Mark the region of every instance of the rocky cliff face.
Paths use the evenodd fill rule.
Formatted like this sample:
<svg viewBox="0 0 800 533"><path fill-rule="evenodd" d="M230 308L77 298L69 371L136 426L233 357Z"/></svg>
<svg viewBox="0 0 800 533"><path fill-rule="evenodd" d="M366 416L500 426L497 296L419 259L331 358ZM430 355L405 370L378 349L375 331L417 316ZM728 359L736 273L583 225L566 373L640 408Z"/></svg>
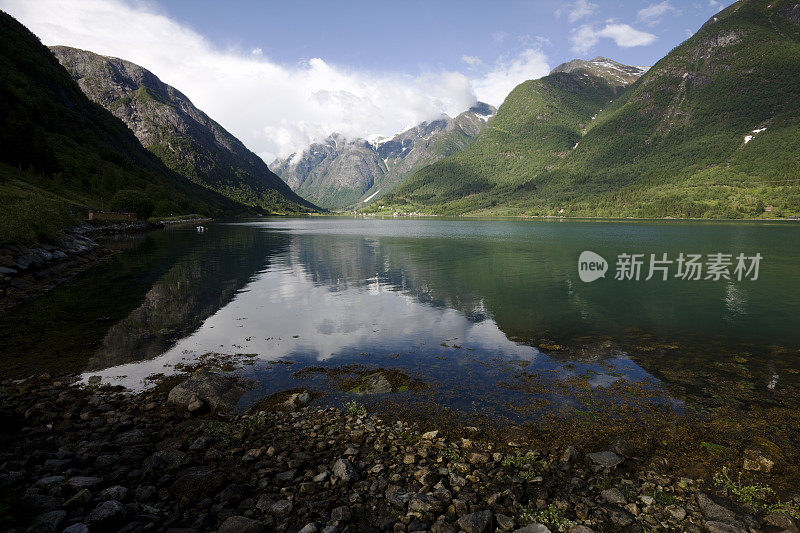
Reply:
<svg viewBox="0 0 800 533"><path fill-rule="evenodd" d="M315 143L301 153L296 153L283 160L276 160L270 166L291 188L314 203L329 209L341 209L362 206L391 191L407 177L417 170L457 152L472 143L497 110L486 103L479 103L454 118L444 115L435 120L422 123L390 138L364 139L349 139L334 133L322 143Z"/></svg>
<svg viewBox="0 0 800 533"><path fill-rule="evenodd" d="M57 45L50 49L88 97L111 112L128 126L144 146L159 157L166 165L193 182L214 190L238 202L276 212L308 211L314 208L311 204L299 197L276 176L258 156L249 150L236 138L191 103L187 97L175 88L163 83L158 77L144 68L125 60L103 56L87 51Z"/></svg>

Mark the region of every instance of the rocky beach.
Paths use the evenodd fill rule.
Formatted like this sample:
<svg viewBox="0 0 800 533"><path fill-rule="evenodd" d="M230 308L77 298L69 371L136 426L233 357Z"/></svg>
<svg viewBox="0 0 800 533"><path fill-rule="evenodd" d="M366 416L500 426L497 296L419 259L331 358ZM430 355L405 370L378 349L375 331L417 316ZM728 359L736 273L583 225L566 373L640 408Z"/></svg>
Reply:
<svg viewBox="0 0 800 533"><path fill-rule="evenodd" d="M99 224L88 223L68 228L58 242L33 244L10 243L0 246L0 314L4 313L20 303L35 297L74 277L95 264L112 252L96 241L100 237L118 234L138 233L164 226L145 222L125 222L123 223Z"/></svg>
<svg viewBox="0 0 800 533"><path fill-rule="evenodd" d="M90 380L89 386L80 386L70 377L41 376L2 382L0 476L3 495L0 528L5 531L67 532L104 531L332 532L339 531L525 532L680 531L721 533L798 531L796 520L800 494L782 493L782 501L765 486L744 484L739 473L725 469L708 478L687 476L663 457L641 455L621 436L603 444L554 439L550 447L536 446L514 427L497 433L478 426L442 427L370 413L355 401L341 409L316 407L313 394L306 391L285 392L267 399L238 414L232 410L247 385L233 374L199 369L192 374L169 377L137 395ZM738 465L749 476L780 469L769 458L750 451Z"/></svg>

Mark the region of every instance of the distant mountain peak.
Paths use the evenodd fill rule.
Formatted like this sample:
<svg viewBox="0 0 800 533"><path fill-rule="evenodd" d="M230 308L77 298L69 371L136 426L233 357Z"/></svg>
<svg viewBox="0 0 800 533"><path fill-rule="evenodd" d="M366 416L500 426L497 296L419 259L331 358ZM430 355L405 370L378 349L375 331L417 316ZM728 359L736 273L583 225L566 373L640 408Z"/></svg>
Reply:
<svg viewBox="0 0 800 533"><path fill-rule="evenodd" d="M626 65L609 58L601 56L598 56L589 61L577 59L559 65L550 72L551 75L560 72L564 73L592 75L602 78L614 85L618 85L627 86L634 82L646 72L650 68L645 66L634 66Z"/></svg>
<svg viewBox="0 0 800 533"><path fill-rule="evenodd" d="M393 136L371 135L366 138L349 139L338 133L331 134L324 141L314 143L284 159L278 158L269 165L292 189L324 207L338 209L363 204L389 192L409 175L423 166L437 161L465 147L473 141L497 111L492 105L478 102L469 109L454 118L442 113L438 117L405 128Z"/></svg>

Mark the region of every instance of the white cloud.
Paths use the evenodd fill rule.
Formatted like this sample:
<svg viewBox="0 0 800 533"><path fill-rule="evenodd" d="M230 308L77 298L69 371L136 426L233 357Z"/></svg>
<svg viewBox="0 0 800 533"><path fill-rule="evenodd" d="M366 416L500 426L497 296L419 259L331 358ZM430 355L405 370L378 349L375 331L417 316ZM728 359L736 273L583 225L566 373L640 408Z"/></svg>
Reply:
<svg viewBox="0 0 800 533"><path fill-rule="evenodd" d="M677 13L680 11L670 4L669 0L665 0L661 2L653 4L638 11L638 19L650 25L658 23L661 18L669 12Z"/></svg>
<svg viewBox="0 0 800 533"><path fill-rule="evenodd" d="M262 56L263 54L263 50L259 47L258 47L251 50L251 54L255 56Z"/></svg>
<svg viewBox="0 0 800 533"><path fill-rule="evenodd" d="M474 56L470 56L465 54L466 55L462 55L461 61L465 63L471 67L477 67L483 65L483 63L478 57Z"/></svg>
<svg viewBox="0 0 800 533"><path fill-rule="evenodd" d="M485 73L482 79L474 80L473 83L478 100L499 106L511 90L523 81L542 77L548 74L550 69L547 63L547 57L541 50L530 48L525 50L510 61L500 61L495 68Z"/></svg>
<svg viewBox="0 0 800 533"><path fill-rule="evenodd" d="M530 78L547 74L546 56L538 50L526 49L518 57L499 62L494 67L484 66L469 76L446 70L411 75L402 73L361 71L331 64L319 57L289 65L273 62L257 48L253 50L222 49L207 41L203 36L158 12L151 3L107 0L0 0L0 7L22 22L48 45L67 45L129 60L150 70L165 82L176 87L207 113L268 162L276 155L286 155L334 132L350 137L374 134L391 135L409 125L433 118L443 112L453 116L468 108L478 98L497 106L515 85Z"/></svg>
<svg viewBox="0 0 800 533"><path fill-rule="evenodd" d="M558 18L566 11L569 22L576 22L582 18L590 16L595 13L598 7L596 4L591 3L586 0L577 0L563 9L558 9L555 13Z"/></svg>
<svg viewBox="0 0 800 533"><path fill-rule="evenodd" d="M625 48L648 45L652 43L656 40L656 36L650 33L645 32L636 29L627 24L609 22L603 27L598 30L594 26L589 24L583 25L573 31L570 37L572 48L576 53L582 54L586 54L598 43L601 38L607 38L611 39L619 46Z"/></svg>
<svg viewBox="0 0 800 533"><path fill-rule="evenodd" d="M709 0L708 6L716 12L720 11L722 9L723 5L722 3L716 0Z"/></svg>

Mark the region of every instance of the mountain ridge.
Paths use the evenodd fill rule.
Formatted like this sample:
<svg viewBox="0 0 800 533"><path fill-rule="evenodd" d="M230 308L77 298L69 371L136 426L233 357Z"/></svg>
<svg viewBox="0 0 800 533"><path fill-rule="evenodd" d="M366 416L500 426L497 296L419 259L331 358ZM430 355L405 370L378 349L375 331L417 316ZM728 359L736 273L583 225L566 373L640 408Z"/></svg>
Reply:
<svg viewBox="0 0 800 533"><path fill-rule="evenodd" d="M315 206L298 196L268 168L265 162L204 112L196 107L181 91L163 82L154 74L145 68L126 60L66 46L52 46L51 50L88 97L105 108L126 124L146 148L155 154L169 167L193 182L213 190L242 204L275 212L301 212L316 210Z"/></svg>
<svg viewBox="0 0 800 533"><path fill-rule="evenodd" d="M546 119L531 129L536 114L521 96L536 80L518 85L500 109L493 125L502 126L504 116L528 116L529 124L511 124L504 138L489 128L466 150L416 173L383 201L394 210L457 214L486 214L656 218L665 217L749 218L800 214L800 163L794 155L800 150L800 5L795 1L740 0L709 19L694 35L675 48L639 78L603 104L593 116L564 124L563 136L551 131L552 150L545 154L524 140L547 130ZM585 79L576 72L556 72L546 77L538 95ZM540 99L538 109L543 116L552 103ZM512 154L513 161L500 162L499 153ZM462 193L469 182L469 199ZM495 142L494 150L486 145Z"/></svg>
<svg viewBox="0 0 800 533"><path fill-rule="evenodd" d="M334 133L320 143L314 143L302 151L272 162L270 166L292 189L327 208L340 209L363 205L388 193L414 171L462 149L473 141L494 115L495 107L479 102L453 118L443 114L439 117L408 128L390 138L348 139L340 134Z"/></svg>
<svg viewBox="0 0 800 533"><path fill-rule="evenodd" d="M131 130L103 108L89 100L51 52L27 28L5 12L0 11L0 112L0 204L4 220L0 227L0 242L56 240L62 229L85 217L88 209L109 207L117 193L125 192L129 199L132 193L150 204L156 216L197 213L207 216L230 215L245 211L246 207L187 181L163 165L159 159L143 148Z"/></svg>

